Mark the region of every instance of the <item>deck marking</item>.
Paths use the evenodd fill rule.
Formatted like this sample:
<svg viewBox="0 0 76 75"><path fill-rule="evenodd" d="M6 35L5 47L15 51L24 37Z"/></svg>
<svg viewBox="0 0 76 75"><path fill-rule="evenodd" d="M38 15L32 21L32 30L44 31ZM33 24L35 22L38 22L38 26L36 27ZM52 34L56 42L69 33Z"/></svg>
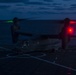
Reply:
<svg viewBox="0 0 76 75"><path fill-rule="evenodd" d="M9 51L12 50L4 47L0 47L0 49L3 49Z"/></svg>
<svg viewBox="0 0 76 75"><path fill-rule="evenodd" d="M29 57L23 56L25 57L16 56L12 56L6 55L6 57L1 57L0 59L4 59L13 58L31 58L28 56ZM27 54L26 53L26 55L27 55Z"/></svg>
<svg viewBox="0 0 76 75"><path fill-rule="evenodd" d="M49 61L44 59L42 59L38 57L32 56L30 54L26 54L24 55L30 56L30 57L38 60L43 61L47 63L55 65L63 68L68 69L75 71L76 71L76 69L62 65L58 64L54 62ZM0 59L11 58L15 57L16 58L18 56L6 56L8 57L4 57L0 58ZM6 48L1 47L0 48L2 48L7 50L11 50ZM25 57L21 57L22 58L27 58ZM20 58L20 57L19 57L19 58Z"/></svg>
<svg viewBox="0 0 76 75"><path fill-rule="evenodd" d="M30 58L28 57L18 57L18 55L12 56L8 54L4 57L1 57L0 59L11 58ZM10 51L11 49L6 48L2 47L0 47L0 48L5 50ZM36 56L39 57L43 57L47 55L45 54L44 52L42 55ZM28 54L22 54L23 56Z"/></svg>
<svg viewBox="0 0 76 75"><path fill-rule="evenodd" d="M44 53L43 54L39 56L35 56L38 57L43 57L47 55Z"/></svg>
<svg viewBox="0 0 76 75"><path fill-rule="evenodd" d="M47 63L55 65L63 68L68 69L75 71L76 71L76 69L69 67L62 65L58 64L54 62L53 62L43 59L33 56L29 55L29 53L28 56L30 56L30 57L38 60L43 61Z"/></svg>

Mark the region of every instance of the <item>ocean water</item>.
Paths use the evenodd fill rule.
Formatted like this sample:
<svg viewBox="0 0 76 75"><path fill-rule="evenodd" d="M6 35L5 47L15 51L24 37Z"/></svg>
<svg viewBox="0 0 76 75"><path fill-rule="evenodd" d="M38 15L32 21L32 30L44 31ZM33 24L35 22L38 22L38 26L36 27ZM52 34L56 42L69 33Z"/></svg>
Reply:
<svg viewBox="0 0 76 75"><path fill-rule="evenodd" d="M42 20L44 21L39 20L33 21L24 20L19 22L21 23L19 24L21 28L20 31L22 32L26 32L31 33L35 36L32 37L37 37L42 34L59 34L63 26L63 24L56 23L49 20L44 20L46 21ZM12 44L11 30L10 28L12 24L13 23L0 23L0 44ZM27 37L27 39L30 37L23 36L18 37L21 39L26 39ZM73 40L74 42L75 45L75 39ZM72 41L72 43L73 43L73 42Z"/></svg>

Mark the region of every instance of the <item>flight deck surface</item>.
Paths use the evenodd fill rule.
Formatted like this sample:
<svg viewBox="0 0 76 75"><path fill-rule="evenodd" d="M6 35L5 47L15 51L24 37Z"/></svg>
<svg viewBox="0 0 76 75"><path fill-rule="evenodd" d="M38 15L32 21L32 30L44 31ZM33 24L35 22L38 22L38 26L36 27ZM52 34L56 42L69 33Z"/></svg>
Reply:
<svg viewBox="0 0 76 75"><path fill-rule="evenodd" d="M26 54L26 53L17 54L13 53L12 49L11 51L12 47L11 45L3 45L1 46L0 47L0 75L76 75L76 49L75 47L71 47L71 50L69 46L69 48L65 50L59 49L58 51L52 52L49 51L45 52L31 52Z"/></svg>

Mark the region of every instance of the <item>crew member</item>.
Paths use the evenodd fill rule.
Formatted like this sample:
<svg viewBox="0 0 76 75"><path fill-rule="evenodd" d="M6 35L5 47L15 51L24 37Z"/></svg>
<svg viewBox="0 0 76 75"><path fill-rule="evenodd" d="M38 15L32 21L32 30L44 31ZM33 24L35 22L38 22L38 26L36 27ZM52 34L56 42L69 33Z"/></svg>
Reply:
<svg viewBox="0 0 76 75"><path fill-rule="evenodd" d="M67 30L69 26L70 20L71 19L68 18L64 19L64 28L63 26L61 34L62 40L62 48L65 49L66 48L66 44L70 41L70 36L69 38L68 31Z"/></svg>
<svg viewBox="0 0 76 75"><path fill-rule="evenodd" d="M12 39L12 41L14 44L17 43L19 34L17 31L20 29L19 24L19 20L16 16L13 20L13 25L11 27Z"/></svg>

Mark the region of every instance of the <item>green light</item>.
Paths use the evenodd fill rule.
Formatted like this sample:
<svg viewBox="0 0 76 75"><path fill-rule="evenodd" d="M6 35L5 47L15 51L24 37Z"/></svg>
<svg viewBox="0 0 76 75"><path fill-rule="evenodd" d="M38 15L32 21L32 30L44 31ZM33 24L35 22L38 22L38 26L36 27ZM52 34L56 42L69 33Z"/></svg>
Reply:
<svg viewBox="0 0 76 75"><path fill-rule="evenodd" d="M9 23L13 23L13 21L11 20L9 20L5 22Z"/></svg>

